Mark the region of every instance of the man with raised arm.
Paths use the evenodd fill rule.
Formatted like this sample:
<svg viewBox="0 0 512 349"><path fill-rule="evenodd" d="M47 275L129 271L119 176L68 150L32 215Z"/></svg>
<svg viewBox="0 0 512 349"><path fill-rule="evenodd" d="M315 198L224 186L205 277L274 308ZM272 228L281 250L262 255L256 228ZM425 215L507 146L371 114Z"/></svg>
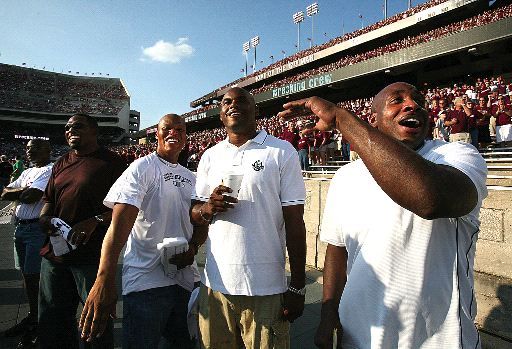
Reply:
<svg viewBox="0 0 512 349"><path fill-rule="evenodd" d="M478 348L480 344L478 332L473 323L476 307L473 289L473 267L475 248L480 223L478 217L482 201L487 195L485 183L487 172L485 162L474 147L461 143L447 143L439 140L425 141L428 130L428 115L424 107L424 99L414 86L399 81L386 87L376 95L372 107L371 124L365 124L351 113L317 97L310 98L285 104L281 116L285 118L301 113L314 112L320 119L315 128L322 129L336 128L346 136L362 159L340 168L330 184L321 229L321 239L328 244L324 267L324 285L321 318L315 339L319 348L332 348L333 332L336 327L340 346L346 348Z"/></svg>
<svg viewBox="0 0 512 349"><path fill-rule="evenodd" d="M305 198L305 188L297 152L290 143L278 139L261 130L256 130L255 101L250 93L240 88L232 88L222 97L220 117L229 135L226 139L204 153L198 166L196 190L191 215L194 223L209 226L204 284L200 289L199 316L202 348L239 348L242 344L247 348L289 348L289 323L302 315L305 298L305 259L306 251L303 206ZM243 175L239 191L233 193L233 188L221 184L229 172ZM291 280L288 286L285 271L286 249L288 253L291 272Z"/></svg>

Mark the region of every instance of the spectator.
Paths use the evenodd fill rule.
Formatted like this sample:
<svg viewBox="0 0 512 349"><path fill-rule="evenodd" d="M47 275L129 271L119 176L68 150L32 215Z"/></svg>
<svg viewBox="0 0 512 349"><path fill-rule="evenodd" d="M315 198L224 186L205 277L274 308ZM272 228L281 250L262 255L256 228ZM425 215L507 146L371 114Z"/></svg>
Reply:
<svg viewBox="0 0 512 349"><path fill-rule="evenodd" d="M459 141L467 143L471 143L471 137L469 133L469 119L467 113L464 108L462 98L457 98L454 102L454 110L449 111L445 120L444 125L450 127L450 131L449 142L455 142Z"/></svg>
<svg viewBox="0 0 512 349"><path fill-rule="evenodd" d="M459 142L424 141L428 130L428 114L424 107L424 98L412 85L394 82L374 97L372 126L363 123L352 114L318 97L287 103L283 118L302 107L317 112L320 119L316 127L324 130L336 126L342 134L348 132L349 141L357 150L362 159L339 169L330 185L321 227L321 239L328 244L324 267L324 288L320 322L314 342L321 348L332 348L333 330L337 328L339 344L343 347L371 348L439 348L480 347L480 337L474 325L475 314L473 283L473 261L479 225L478 216L482 201L487 195L485 182L487 173L485 162L475 148Z"/></svg>
<svg viewBox="0 0 512 349"><path fill-rule="evenodd" d="M512 142L512 111L509 105L505 105L505 98L501 95L498 99L498 103L494 114L496 118L496 141L501 144L502 147L509 146Z"/></svg>
<svg viewBox="0 0 512 349"><path fill-rule="evenodd" d="M0 158L0 190L4 190L2 189L9 184L11 176L13 169L12 165L10 164L6 155L1 155Z"/></svg>
<svg viewBox="0 0 512 349"><path fill-rule="evenodd" d="M289 143L277 139L262 130L258 132L256 127L254 98L245 90L233 87L224 96L221 102L221 119L229 137L204 153L198 166L196 192L193 198L192 220L195 224L210 225L208 237L204 285L200 286L199 317L202 348L236 348L240 336L246 347L265 348L289 348L289 323L302 315L305 297L305 228L303 220L303 204L306 196L297 153ZM233 190L220 184L227 170L244 174L238 199L225 195ZM288 251L292 279L288 288L285 273L285 247Z"/></svg>
<svg viewBox="0 0 512 349"><path fill-rule="evenodd" d="M25 167L23 162L22 155L18 154L16 154L14 160L15 158L15 161L12 167L13 168L11 176L10 181L13 182L18 179L21 174L24 170Z"/></svg>
<svg viewBox="0 0 512 349"><path fill-rule="evenodd" d="M104 241L98 275L85 304L80 321L86 339L90 341L103 332L109 317L115 315L116 299L116 272L119 255L127 241L129 246L126 250L123 265L123 348L158 348L162 337L174 348L194 348L187 327L187 307L194 283L200 280L194 257L206 238L208 228L197 226L193 229L189 215L191 196L195 183L195 175L178 163L179 154L185 146L186 138L185 122L179 115L169 114L159 119L157 135L158 142L157 151L134 162L113 185L103 203L113 209L112 222ZM160 262L163 251L158 251L157 244L163 243L165 238L185 238L188 242L188 250L173 257L171 262L177 265L178 272L168 276L165 265ZM154 222L150 227L146 222Z"/></svg>
<svg viewBox="0 0 512 349"><path fill-rule="evenodd" d="M15 251L15 266L21 270L24 282L25 290L29 304L29 312L26 318L4 332L4 336L11 337L23 334L17 348L32 348L38 344L37 328L38 300L41 260L39 252L43 246L46 238L46 234L39 222L39 214L43 206L42 197L50 176L52 165L50 161L50 144L46 141L39 139L35 139L28 142L26 149L27 159L35 165L23 171L18 179L8 185L3 191L1 196L2 200L17 201L14 223L15 223L14 239Z"/></svg>
<svg viewBox="0 0 512 349"><path fill-rule="evenodd" d="M60 158L54 165L44 196L45 203L41 212L41 222L51 234L55 229L51 219L58 218L72 227L69 233L71 243L77 247L72 251L54 259L49 253L41 264L41 277L39 295L39 329L41 348L78 348L77 326L75 317L79 301L86 299L96 277L99 262L101 245L111 217L111 211L101 204L109 189L125 168L124 162L118 155L98 145L98 126L96 120L87 114L76 114L69 119L65 127L65 137L72 150ZM113 324L110 318L106 331L92 341L92 347L113 348Z"/></svg>

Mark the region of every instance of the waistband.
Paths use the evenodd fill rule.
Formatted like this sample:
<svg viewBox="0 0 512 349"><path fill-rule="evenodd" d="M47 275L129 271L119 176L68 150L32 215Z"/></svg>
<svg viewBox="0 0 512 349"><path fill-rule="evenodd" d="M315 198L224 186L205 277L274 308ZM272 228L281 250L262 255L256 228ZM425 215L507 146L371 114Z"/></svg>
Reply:
<svg viewBox="0 0 512 349"><path fill-rule="evenodd" d="M14 221L16 225L19 224L30 224L34 223L39 222L39 218L29 219L21 219L15 218L15 221Z"/></svg>

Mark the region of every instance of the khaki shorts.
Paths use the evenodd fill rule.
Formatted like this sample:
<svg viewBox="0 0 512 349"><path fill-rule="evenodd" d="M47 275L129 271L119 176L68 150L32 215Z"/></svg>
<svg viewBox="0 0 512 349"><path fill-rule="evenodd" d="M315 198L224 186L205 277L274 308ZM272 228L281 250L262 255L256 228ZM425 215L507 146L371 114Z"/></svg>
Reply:
<svg viewBox="0 0 512 349"><path fill-rule="evenodd" d="M469 133L465 132L459 132L461 133L450 134L449 139L450 142L455 142L459 141L467 143L471 143L471 137Z"/></svg>
<svg viewBox="0 0 512 349"><path fill-rule="evenodd" d="M263 296L243 296L225 295L201 284L199 296L199 327L201 335L201 348L210 349L237 349L244 346L248 349L290 349L289 331L290 323L281 319L282 313L282 294Z"/></svg>

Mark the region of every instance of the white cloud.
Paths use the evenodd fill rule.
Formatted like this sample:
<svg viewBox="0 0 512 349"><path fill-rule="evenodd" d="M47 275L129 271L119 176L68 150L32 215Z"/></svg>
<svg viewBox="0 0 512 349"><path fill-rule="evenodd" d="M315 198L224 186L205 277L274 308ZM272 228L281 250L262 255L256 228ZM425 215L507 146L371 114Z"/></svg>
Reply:
<svg viewBox="0 0 512 349"><path fill-rule="evenodd" d="M193 54L195 50L192 46L188 44L188 38L179 38L176 43L167 42L163 40L157 41L153 46L145 48L143 46L142 51L144 56L141 60L145 60L148 58L154 61L173 64L178 63L183 59L189 57Z"/></svg>

